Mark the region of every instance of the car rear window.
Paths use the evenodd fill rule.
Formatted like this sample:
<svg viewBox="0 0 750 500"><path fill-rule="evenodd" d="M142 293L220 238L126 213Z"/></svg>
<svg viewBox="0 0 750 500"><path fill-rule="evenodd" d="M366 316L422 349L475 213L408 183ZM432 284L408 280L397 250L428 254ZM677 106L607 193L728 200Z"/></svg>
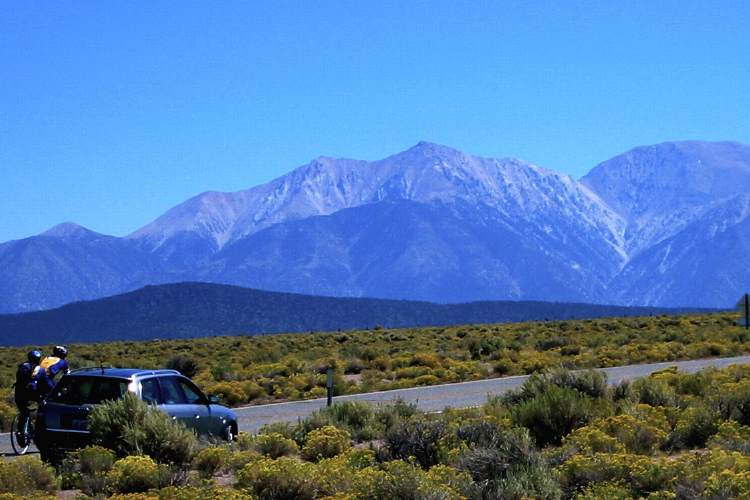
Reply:
<svg viewBox="0 0 750 500"><path fill-rule="evenodd" d="M101 377L67 377L60 380L51 393L47 396L47 401L71 405L99 404L105 401L117 399L121 398L127 391L128 381L117 379L109 379Z"/></svg>

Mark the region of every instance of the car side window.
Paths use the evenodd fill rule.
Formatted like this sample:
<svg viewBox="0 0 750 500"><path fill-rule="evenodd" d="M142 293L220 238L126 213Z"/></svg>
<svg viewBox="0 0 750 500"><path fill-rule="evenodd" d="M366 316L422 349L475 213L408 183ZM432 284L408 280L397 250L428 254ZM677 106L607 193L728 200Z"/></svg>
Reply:
<svg viewBox="0 0 750 500"><path fill-rule="evenodd" d="M176 377L161 377L160 381L162 392L164 399L163 404L185 404L186 400L179 383Z"/></svg>
<svg viewBox="0 0 750 500"><path fill-rule="evenodd" d="M156 378L149 378L151 379L146 379L141 382L141 399L150 405L153 404L161 404L162 402L160 395L159 389L159 385Z"/></svg>
<svg viewBox="0 0 750 500"><path fill-rule="evenodd" d="M90 379L72 378L74 379L64 379L55 387L53 392L48 396L48 400L71 405L79 405L88 403L94 382Z"/></svg>
<svg viewBox="0 0 750 500"><path fill-rule="evenodd" d="M91 397L97 401L91 401L93 403L98 403L120 399L125 392L127 386L125 382L117 380L102 380L99 385L97 393L95 397Z"/></svg>
<svg viewBox="0 0 750 500"><path fill-rule="evenodd" d="M193 385L189 382L185 380L179 380L180 384L185 395L188 403L195 404L199 404L205 402L205 399L202 393Z"/></svg>

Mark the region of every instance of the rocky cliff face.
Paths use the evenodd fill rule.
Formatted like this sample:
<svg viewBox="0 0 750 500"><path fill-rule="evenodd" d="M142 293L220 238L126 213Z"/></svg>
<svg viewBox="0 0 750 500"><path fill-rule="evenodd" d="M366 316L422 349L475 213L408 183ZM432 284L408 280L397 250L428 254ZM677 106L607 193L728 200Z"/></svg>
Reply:
<svg viewBox="0 0 750 500"><path fill-rule="evenodd" d="M53 307L71 301L107 296L150 284L194 280L309 294L426 300L437 302L512 299L639 305L729 307L747 286L744 245L749 236L746 220L750 182L750 145L688 141L640 147L598 165L580 181L518 160L480 158L443 146L423 142L402 153L374 162L321 157L267 184L234 193L205 192L179 205L124 239L99 235L73 225L64 225L42 235L0 245L0 313Z"/></svg>

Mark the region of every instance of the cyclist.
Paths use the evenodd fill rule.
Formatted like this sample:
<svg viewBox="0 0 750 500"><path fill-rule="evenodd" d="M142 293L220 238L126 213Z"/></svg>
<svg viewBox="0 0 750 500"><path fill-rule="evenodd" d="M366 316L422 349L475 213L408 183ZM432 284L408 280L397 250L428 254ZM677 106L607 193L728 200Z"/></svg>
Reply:
<svg viewBox="0 0 750 500"><path fill-rule="evenodd" d="M48 356L41 361L41 365L44 369L51 380L53 380L58 373L62 372L63 375L69 373L69 366L65 358L67 357L67 349L63 346L56 346L53 350L52 356Z"/></svg>
<svg viewBox="0 0 750 500"><path fill-rule="evenodd" d="M19 442L25 442L29 437L28 424L34 403L40 402L53 387L54 385L48 376L46 371L40 366L41 358L41 352L34 350L27 353L27 362L20 364L17 371L14 396L19 412L19 424L18 428L21 430L23 441L19 438Z"/></svg>

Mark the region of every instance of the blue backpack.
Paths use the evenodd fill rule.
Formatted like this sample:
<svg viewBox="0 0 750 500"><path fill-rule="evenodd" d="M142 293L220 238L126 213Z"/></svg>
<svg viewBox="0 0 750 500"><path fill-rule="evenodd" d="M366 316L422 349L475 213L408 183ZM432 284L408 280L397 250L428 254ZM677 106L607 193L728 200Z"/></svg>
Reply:
<svg viewBox="0 0 750 500"><path fill-rule="evenodd" d="M16 374L16 381L14 385L17 389L28 388L32 380L33 372L33 368L30 363L26 362L19 365Z"/></svg>

